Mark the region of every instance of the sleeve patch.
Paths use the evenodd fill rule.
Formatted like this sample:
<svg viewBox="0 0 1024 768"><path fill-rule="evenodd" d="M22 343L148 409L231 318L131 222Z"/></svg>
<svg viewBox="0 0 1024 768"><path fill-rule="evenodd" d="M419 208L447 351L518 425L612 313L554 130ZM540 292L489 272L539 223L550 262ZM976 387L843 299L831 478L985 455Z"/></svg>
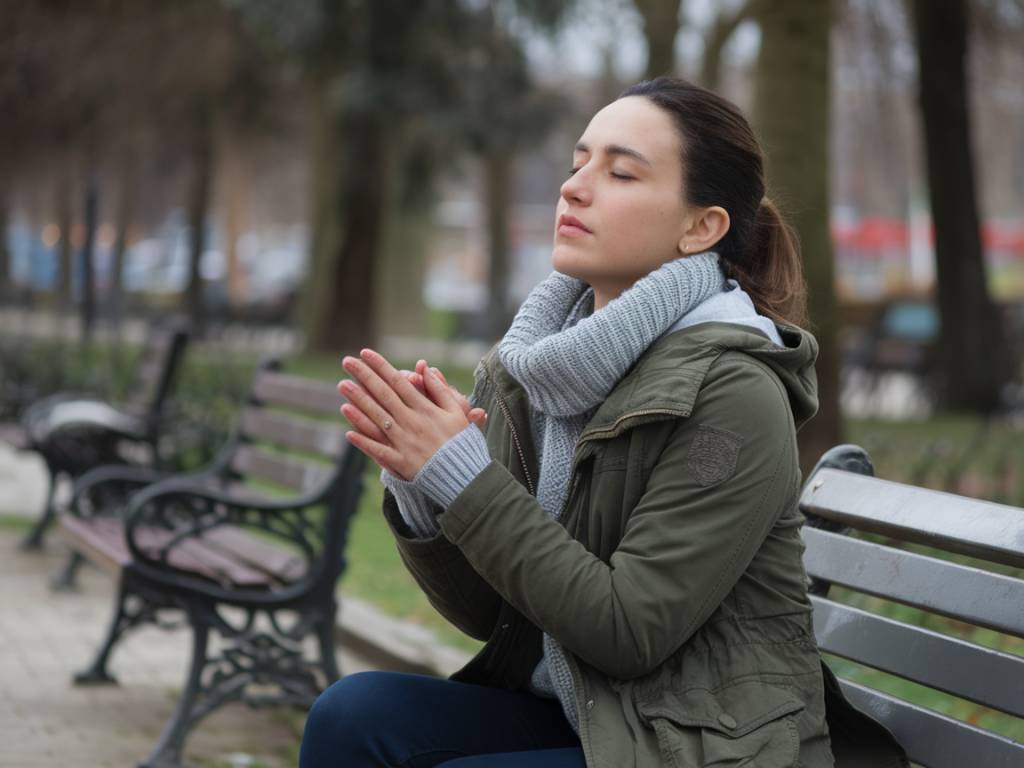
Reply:
<svg viewBox="0 0 1024 768"><path fill-rule="evenodd" d="M742 440L741 436L730 431L702 424L698 429L687 458L687 466L701 486L710 486L718 484L732 477L736 469L739 450Z"/></svg>

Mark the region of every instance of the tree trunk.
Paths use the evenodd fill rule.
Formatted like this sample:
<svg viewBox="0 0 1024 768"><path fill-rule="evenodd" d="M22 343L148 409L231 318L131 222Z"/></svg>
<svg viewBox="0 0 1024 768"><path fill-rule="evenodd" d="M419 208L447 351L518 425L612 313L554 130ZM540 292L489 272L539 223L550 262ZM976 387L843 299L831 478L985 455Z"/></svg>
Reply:
<svg viewBox="0 0 1024 768"><path fill-rule="evenodd" d="M91 339L95 318L95 283L94 250L98 213L98 183L95 169L90 161L86 176L84 206L85 229L80 261L82 290L81 295L81 327L83 340L87 341Z"/></svg>
<svg viewBox="0 0 1024 768"><path fill-rule="evenodd" d="M426 325L426 307L424 299L424 286L426 258L434 232L433 223L434 202L432 171L426 168L418 168L415 172L407 167L402 174L396 174L389 191L385 222L382 228L381 256L375 278L377 329L381 337L388 336L423 337ZM404 153L424 152L411 142L405 140L402 144Z"/></svg>
<svg viewBox="0 0 1024 768"><path fill-rule="evenodd" d="M61 168L57 178L56 199L56 215L59 232L57 269L55 290L58 309L67 311L73 306L72 285L73 254L71 241L73 221L73 172L69 153L65 153L60 157Z"/></svg>
<svg viewBox="0 0 1024 768"><path fill-rule="evenodd" d="M708 89L717 90L720 84L721 72L721 58L725 47L740 24L752 15L755 0L749 0L733 12L717 16L714 21L705 42L700 79L701 84Z"/></svg>
<svg viewBox="0 0 1024 768"><path fill-rule="evenodd" d="M330 313L333 298L330 284L325 278L332 268L340 241L340 218L337 214L339 207L341 177L342 136L337 115L332 106L326 83L317 83L312 90L310 107L311 119L311 232L306 277L300 302L301 322L310 349L329 349L329 345L317 336L325 322L322 318Z"/></svg>
<svg viewBox="0 0 1024 768"><path fill-rule="evenodd" d="M510 207L511 163L507 149L491 146L483 158L485 179L488 231L488 246L489 258L488 285L489 307L485 308L485 322L483 326L490 342L501 338L510 325L514 315L508 299L510 271L509 222Z"/></svg>
<svg viewBox="0 0 1024 768"><path fill-rule="evenodd" d="M205 249L205 226L209 205L213 158L212 135L212 122L209 105L202 103L196 106L194 128L192 181L188 204L188 212L190 239L189 275L185 298L185 306L197 337L204 333L207 318L203 292L202 278L200 269L202 256Z"/></svg>
<svg viewBox="0 0 1024 768"><path fill-rule="evenodd" d="M783 210L792 212L789 218L799 235L808 287L810 319L821 349L816 365L820 411L800 432L801 465L806 473L826 449L841 442L839 389L838 317L834 283L834 269L829 227L829 131L831 3L808 3L797 0L767 0L755 9L762 32L754 108L755 124L768 155L769 194Z"/></svg>
<svg viewBox="0 0 1024 768"><path fill-rule="evenodd" d="M633 0L643 20L644 34L647 43L648 55L645 78L649 79L663 75L673 75L675 71L675 58L674 45L680 26L679 18L680 0Z"/></svg>
<svg viewBox="0 0 1024 768"><path fill-rule="evenodd" d="M238 243L244 232L248 190L246 169L240 152L234 148L234 143L226 136L221 144L222 170L222 177L224 188L224 223L225 237L224 250L226 265L227 298L231 316L235 316L236 311L242 308L245 302L244 282L239 258Z"/></svg>
<svg viewBox="0 0 1024 768"><path fill-rule="evenodd" d="M2 186L2 180L0 180L0 301L5 301L13 295L13 285L12 281L10 252L8 246L8 228L9 206L8 197L5 190Z"/></svg>
<svg viewBox="0 0 1024 768"><path fill-rule="evenodd" d="M118 182L118 198L115 216L115 238L113 250L110 298L110 315L115 334L119 336L124 314L124 271L128 232L133 214L134 170L134 160L130 155L122 156L120 175Z"/></svg>
<svg viewBox="0 0 1024 768"><path fill-rule="evenodd" d="M381 243L381 228L386 202L387 177L389 172L384 127L367 114L352 115L344 124L344 158L340 165L342 177L338 205L334 213L340 224L340 236L336 247L320 267L323 272L312 279L322 280L331 292L312 321L308 343L311 349L336 354L349 354L377 343L375 318L374 279Z"/></svg>
<svg viewBox="0 0 1024 768"><path fill-rule="evenodd" d="M1001 388L1008 371L1003 333L986 282L972 160L965 61L967 53L967 15L964 0L915 0L912 7L918 51L920 90L930 200L935 236L937 292L942 331L938 348L942 373L941 402L948 409L988 413L998 408Z"/></svg>

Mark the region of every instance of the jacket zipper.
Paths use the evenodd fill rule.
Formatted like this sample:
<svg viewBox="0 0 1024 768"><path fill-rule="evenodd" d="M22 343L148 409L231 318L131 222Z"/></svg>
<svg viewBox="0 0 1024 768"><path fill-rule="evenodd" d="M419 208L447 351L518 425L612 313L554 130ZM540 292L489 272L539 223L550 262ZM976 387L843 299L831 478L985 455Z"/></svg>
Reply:
<svg viewBox="0 0 1024 768"><path fill-rule="evenodd" d="M521 444L510 412L502 396L496 392L495 394L499 407L502 411L508 425L523 471L529 493L534 496L536 495L533 483Z"/></svg>

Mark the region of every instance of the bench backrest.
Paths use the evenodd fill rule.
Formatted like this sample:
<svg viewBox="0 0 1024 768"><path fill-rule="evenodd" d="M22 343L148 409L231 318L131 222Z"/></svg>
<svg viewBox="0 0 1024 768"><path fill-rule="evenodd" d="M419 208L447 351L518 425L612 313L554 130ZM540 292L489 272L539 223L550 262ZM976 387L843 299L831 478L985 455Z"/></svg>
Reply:
<svg viewBox="0 0 1024 768"><path fill-rule="evenodd" d="M328 512L313 523L315 529L304 532L316 549L317 561L324 552L337 554L316 565L327 570L325 582L331 588L344 566L343 554L348 525L360 493L365 456L345 440L339 408L343 400L333 384L280 372L276 363L267 362L256 371L248 399L239 414L235 437L228 449L225 463L231 491L238 494L252 493L259 496L289 498L302 505L322 507Z"/></svg>
<svg viewBox="0 0 1024 768"><path fill-rule="evenodd" d="M158 423L160 413L176 382L189 338L186 321L173 319L156 324L149 328L147 337L136 362L129 391L125 403L137 414L149 419L154 428Z"/></svg>
<svg viewBox="0 0 1024 768"><path fill-rule="evenodd" d="M917 705L867 685L886 676L862 669L849 675L861 681L847 679L833 667L849 700L892 730L912 760L930 768L952 768L973 765L997 768L1024 765L1024 744L975 725L979 712L968 704L954 703L945 693L1008 715L1013 734L1024 732L1024 569L1024 510L879 479L861 473L827 467L828 463L871 468L865 454L854 446L843 446L826 456L804 487L799 506L809 520L802 533L806 549L803 562L812 580L815 631L820 650L931 689L928 698L942 701L952 715ZM938 616L986 629L986 645L977 644L970 627L963 627L970 640L947 633L951 624ZM869 595L916 609L885 610L883 601L864 598ZM859 450L863 460L848 461Z"/></svg>

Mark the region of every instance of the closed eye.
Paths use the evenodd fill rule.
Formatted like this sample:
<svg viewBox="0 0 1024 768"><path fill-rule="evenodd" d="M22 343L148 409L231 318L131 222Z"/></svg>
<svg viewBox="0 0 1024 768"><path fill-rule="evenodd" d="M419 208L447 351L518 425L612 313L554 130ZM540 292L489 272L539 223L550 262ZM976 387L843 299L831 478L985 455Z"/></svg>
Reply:
<svg viewBox="0 0 1024 768"><path fill-rule="evenodd" d="M613 172L610 172L610 175L614 178L622 180L631 180L635 178L635 177L630 176ZM569 177L573 176L580 168L571 168L568 174Z"/></svg>

